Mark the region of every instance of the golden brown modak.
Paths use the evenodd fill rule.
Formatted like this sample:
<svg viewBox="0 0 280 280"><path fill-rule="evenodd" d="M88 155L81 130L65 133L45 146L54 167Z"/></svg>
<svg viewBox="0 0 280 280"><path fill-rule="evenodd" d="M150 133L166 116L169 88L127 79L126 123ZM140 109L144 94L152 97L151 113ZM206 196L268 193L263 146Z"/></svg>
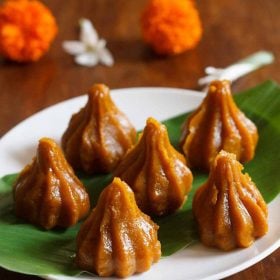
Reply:
<svg viewBox="0 0 280 280"><path fill-rule="evenodd" d="M100 173L104 173L112 171L129 148L134 145L136 138L136 131L126 116L115 105L110 96L109 88L102 84L96 84L90 88L88 95L88 101L85 107L72 116L69 125L62 138L62 145L66 158L73 168L78 170L82 170L89 174Z"/></svg>
<svg viewBox="0 0 280 280"><path fill-rule="evenodd" d="M31 164L27 165L21 172L14 185L14 195L16 215L34 224L41 226L46 229L50 229L56 227L68 227L75 224L78 220L82 218L88 213L90 206L89 197L83 185L75 175L73 170L67 162L59 146L52 139L46 138L42 138L39 142L36 155Z"/></svg>
<svg viewBox="0 0 280 280"><path fill-rule="evenodd" d="M190 169L186 166L186 162L184 156L175 150L170 143L167 131L165 126L152 118L149 118L139 141L126 155L115 170L114 174L127 182L134 192L137 203L140 209L147 214L152 215L163 215L171 213L180 208L184 201L186 196L191 188L193 177Z"/></svg>
<svg viewBox="0 0 280 280"><path fill-rule="evenodd" d="M210 84L207 95L199 107L186 121L183 126L181 141L181 146L190 166L196 168L208 171L214 159L220 150L224 150L236 154L237 160L244 162L250 161L254 156L256 146L258 139L258 133L255 124L246 117L239 109L235 103L232 96L229 81L215 81Z"/></svg>
<svg viewBox="0 0 280 280"><path fill-rule="evenodd" d="M158 261L161 255L161 246L158 240L157 235L158 226L146 215L138 208L132 191L127 184L118 178L114 178L113 182L103 190L99 198L97 205L92 211L90 215L82 225L77 237L77 248L76 263L82 269L94 272L101 276L109 276L114 275L120 277L126 277L130 275L148 270L153 263Z"/></svg>
<svg viewBox="0 0 280 280"><path fill-rule="evenodd" d="M253 243L255 239L264 235L268 230L267 216L268 212L266 204L261 194L251 179L248 174L242 174L243 166L237 161L235 155L222 150L216 157L211 170L208 181L196 191L193 202L193 212L199 227L200 238L203 243L208 246L216 247L223 250L230 250L239 247L248 247Z"/></svg>

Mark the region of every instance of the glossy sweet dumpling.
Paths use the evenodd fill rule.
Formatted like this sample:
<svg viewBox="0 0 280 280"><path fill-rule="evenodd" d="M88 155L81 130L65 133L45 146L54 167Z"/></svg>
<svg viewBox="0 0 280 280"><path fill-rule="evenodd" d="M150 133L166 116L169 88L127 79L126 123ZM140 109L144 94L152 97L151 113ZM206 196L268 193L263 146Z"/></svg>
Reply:
<svg viewBox="0 0 280 280"><path fill-rule="evenodd" d="M254 242L255 238L260 237L267 233L268 227L267 218L268 212L266 204L262 196L248 174L242 174L243 167L236 159L236 155L222 151L217 156L212 166L208 181L198 189L194 196L193 205L193 213L198 223L201 241L206 245L216 247L223 250L230 250L239 247L248 247Z"/></svg>
<svg viewBox="0 0 280 280"><path fill-rule="evenodd" d="M75 175L72 169L66 161L62 152L58 145L52 139L46 138L42 138L39 142L37 150L37 154L30 165L28 165L23 169L14 185L14 195L16 215L32 223L40 226L46 229L50 229L56 227L68 227L75 224L78 220L82 218L88 213L90 206L89 197L83 185Z"/></svg>
<svg viewBox="0 0 280 280"><path fill-rule="evenodd" d="M116 106L110 97L109 88L101 84L97 84L90 88L88 96L88 101L85 107L72 116L69 125L62 138L62 146L67 159L74 169L82 170L90 174L108 172L112 171L126 152L136 141L136 131L128 119Z"/></svg>
<svg viewBox="0 0 280 280"><path fill-rule="evenodd" d="M157 237L158 226L146 215L138 208L132 191L126 183L116 177L111 184L104 189L99 198L97 205L93 210L90 215L82 225L77 237L77 248L76 263L82 269L94 272L101 276L109 276L114 275L120 277L126 277L130 275L148 270L153 263L158 261L161 255L161 247Z"/></svg>
<svg viewBox="0 0 280 280"><path fill-rule="evenodd" d="M184 201L186 196L190 190L193 178L191 172L187 166L184 156L175 150L170 143L167 131L165 126L161 124L153 118L149 118L147 122L142 135L139 141L127 154L116 169L114 173L127 183L134 191L137 203L140 209L147 214L152 215L163 215L171 213L180 208Z"/></svg>
<svg viewBox="0 0 280 280"><path fill-rule="evenodd" d="M230 84L227 80L222 81L215 81L211 83L206 97L196 111L188 118L183 127L181 142L182 149L188 160L190 167L207 170L209 170L212 162L220 150L224 150L236 154L237 160L244 162L250 161L254 156L256 146L258 139L258 134L257 129L253 122L248 119L239 109L232 98Z"/></svg>

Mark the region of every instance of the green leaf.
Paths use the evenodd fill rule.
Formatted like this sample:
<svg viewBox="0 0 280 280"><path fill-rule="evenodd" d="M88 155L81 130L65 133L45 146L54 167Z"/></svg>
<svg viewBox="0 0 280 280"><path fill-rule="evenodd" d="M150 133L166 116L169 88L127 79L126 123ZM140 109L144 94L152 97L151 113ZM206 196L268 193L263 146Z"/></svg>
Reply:
<svg viewBox="0 0 280 280"><path fill-rule="evenodd" d="M51 274L75 275L81 272L73 263L75 251L75 240L80 224L65 230L54 230L48 231L42 230L32 225L27 224L15 217L13 212L12 185L16 178L16 174L4 176L0 181L0 265L11 270L28 274L44 275ZM278 150L280 139L280 87L272 81L268 81L252 89L234 96L236 101L245 114L257 124L260 137L255 158L245 166L245 171L248 172L259 188L268 203L280 193L280 173L277 169L280 165L280 154ZM193 187L183 208L175 214L155 220L160 225L159 236L162 246L163 256L168 256L198 240L196 229L191 210L192 198L196 190L207 178L207 174L195 173ZM87 188L91 198L91 206L95 205L102 190L112 179L112 175L97 176L93 178L79 173L79 176ZM177 148L180 135L180 128L187 114L164 121L168 129L171 141Z"/></svg>
<svg viewBox="0 0 280 280"><path fill-rule="evenodd" d="M0 217L5 214L8 210L12 202L12 187L11 187L15 180L17 176L17 174L9 174L11 175L7 175L0 179Z"/></svg>

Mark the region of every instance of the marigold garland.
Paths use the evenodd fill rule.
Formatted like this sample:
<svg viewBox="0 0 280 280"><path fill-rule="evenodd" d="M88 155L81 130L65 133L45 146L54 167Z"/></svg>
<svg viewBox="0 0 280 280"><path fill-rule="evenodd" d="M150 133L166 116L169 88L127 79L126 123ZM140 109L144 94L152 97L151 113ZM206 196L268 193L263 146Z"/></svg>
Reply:
<svg viewBox="0 0 280 280"><path fill-rule="evenodd" d="M57 33L57 25L54 17L48 8L38 1L34 0L7 0L0 7L0 54L8 59L20 62L37 61L42 55L46 53L50 45Z"/></svg>
<svg viewBox="0 0 280 280"><path fill-rule="evenodd" d="M150 0L144 11L143 11L141 19L142 31L144 39L153 48L156 53L167 55L181 53L196 46L200 40L202 35L202 28L201 23L197 9L193 0Z"/></svg>

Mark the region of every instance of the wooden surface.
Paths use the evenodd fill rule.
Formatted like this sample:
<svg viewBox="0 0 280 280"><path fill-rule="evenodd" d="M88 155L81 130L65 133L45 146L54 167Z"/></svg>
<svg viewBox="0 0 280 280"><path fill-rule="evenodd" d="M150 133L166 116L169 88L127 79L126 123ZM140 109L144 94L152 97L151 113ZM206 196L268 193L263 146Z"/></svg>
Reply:
<svg viewBox="0 0 280 280"><path fill-rule="evenodd" d="M51 0L43 2L50 7L57 19L59 27L59 33L48 54L37 63L21 65L0 60L0 136L4 135L8 130L27 117L44 108L58 102L84 93L92 83L101 82L105 83L112 88L117 88L141 86L164 86L197 89L197 79L204 75L204 68L210 65L220 67L226 66L256 51L263 49L272 51L276 57L275 63L248 75L235 82L232 88L236 91L243 90L256 85L268 79L273 79L280 83L280 38L279 34L280 26L280 0L239 0L231 1L217 0L197 1L204 28L203 38L196 49L174 57L158 57L142 42L139 25L139 16L146 1L142 0L69 0L61 1ZM63 51L61 45L64 40L76 39L78 34L77 22L82 16L91 19L102 37L108 41L108 46L114 55L116 63L111 69L100 65L93 68L87 68L75 65L72 57ZM246 270L227 278L232 280L251 279L280 279L280 249L262 261ZM26 280L37 279L36 277L22 275L0 269L0 279Z"/></svg>

